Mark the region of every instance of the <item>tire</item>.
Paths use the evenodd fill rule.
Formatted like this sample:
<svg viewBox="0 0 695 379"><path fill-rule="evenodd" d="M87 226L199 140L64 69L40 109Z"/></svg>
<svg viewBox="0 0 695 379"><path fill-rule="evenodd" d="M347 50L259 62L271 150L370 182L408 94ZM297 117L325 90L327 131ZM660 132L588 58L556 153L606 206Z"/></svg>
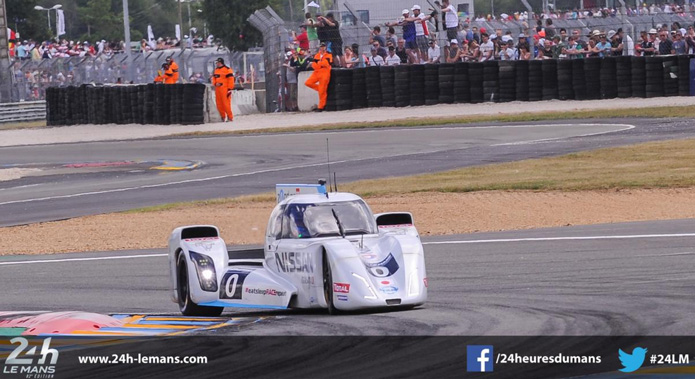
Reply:
<svg viewBox="0 0 695 379"><path fill-rule="evenodd" d="M324 250L323 255L323 276L324 294L327 306L328 313L332 315L336 315L340 313L338 309L335 307L334 300L332 272L327 256L326 252Z"/></svg>
<svg viewBox="0 0 695 379"><path fill-rule="evenodd" d="M214 307L200 306L193 302L190 297L188 271L186 259L186 255L184 253L180 253L178 258L176 267L177 273L177 280L178 302L181 313L186 316L201 316L216 317L221 315L224 309L221 307Z"/></svg>

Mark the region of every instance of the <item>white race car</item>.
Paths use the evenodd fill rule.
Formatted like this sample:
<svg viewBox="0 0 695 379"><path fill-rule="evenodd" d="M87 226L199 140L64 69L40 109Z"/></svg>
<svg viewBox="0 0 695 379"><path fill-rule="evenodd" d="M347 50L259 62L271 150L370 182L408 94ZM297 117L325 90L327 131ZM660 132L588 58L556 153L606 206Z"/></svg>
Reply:
<svg viewBox="0 0 695 379"><path fill-rule="evenodd" d="M348 193L326 193L324 186L317 186L320 193L286 196L280 190L279 201L270 216L263 249L243 250L228 250L216 227L202 225L179 227L172 232L169 243L170 283L172 298L184 315L219 316L225 307L282 309L289 308L327 308L331 314L347 311L375 308L398 307L413 307L423 304L427 298L427 280L423 248L410 213L388 213L373 215L369 207L359 196ZM301 193L301 185L297 185L296 193Z"/></svg>

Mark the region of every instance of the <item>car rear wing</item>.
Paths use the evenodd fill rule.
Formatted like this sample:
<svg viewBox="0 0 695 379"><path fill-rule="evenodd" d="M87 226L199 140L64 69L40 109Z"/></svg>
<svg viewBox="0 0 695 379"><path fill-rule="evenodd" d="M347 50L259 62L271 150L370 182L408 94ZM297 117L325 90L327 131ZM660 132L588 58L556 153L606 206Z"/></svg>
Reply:
<svg viewBox="0 0 695 379"><path fill-rule="evenodd" d="M392 212L390 213L381 213L375 215L376 222L379 229L379 234L403 234L415 236L418 236L418 232L414 225L412 213L406 212Z"/></svg>

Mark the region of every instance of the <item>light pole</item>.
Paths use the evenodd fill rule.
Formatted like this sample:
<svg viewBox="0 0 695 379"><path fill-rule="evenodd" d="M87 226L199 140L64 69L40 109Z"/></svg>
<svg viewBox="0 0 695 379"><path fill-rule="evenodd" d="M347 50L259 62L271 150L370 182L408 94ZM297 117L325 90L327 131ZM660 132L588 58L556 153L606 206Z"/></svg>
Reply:
<svg viewBox="0 0 695 379"><path fill-rule="evenodd" d="M36 10L42 11L46 11L47 13L47 18L48 22L49 32L52 32L50 18L50 11L52 10L56 10L62 8L62 4L57 4L49 8L45 8L41 6L37 5L33 8Z"/></svg>

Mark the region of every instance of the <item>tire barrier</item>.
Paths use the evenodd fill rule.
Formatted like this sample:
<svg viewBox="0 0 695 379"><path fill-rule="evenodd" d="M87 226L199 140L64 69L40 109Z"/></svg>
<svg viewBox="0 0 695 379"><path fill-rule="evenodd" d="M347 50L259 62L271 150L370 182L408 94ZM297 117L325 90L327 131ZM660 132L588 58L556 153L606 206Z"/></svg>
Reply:
<svg viewBox="0 0 695 379"><path fill-rule="evenodd" d="M382 98L382 107L395 107L395 73L394 66L380 66L380 78Z"/></svg>
<svg viewBox="0 0 695 379"><path fill-rule="evenodd" d="M202 84L185 84L163 85L148 84L146 85L104 86L87 85L63 87L49 87L46 91L47 125L52 126L88 124L158 124L162 125L175 124L191 125L204 123L204 107L206 86ZM352 109L352 101L341 109ZM344 81L351 86L351 77Z"/></svg>
<svg viewBox="0 0 695 379"><path fill-rule="evenodd" d="M455 99L454 93L455 89L454 75L455 73L454 64L444 63L435 67L438 67L439 93L439 103L448 104L453 103Z"/></svg>
<svg viewBox="0 0 695 379"><path fill-rule="evenodd" d="M690 88L690 61L694 56L677 56L635 57L627 56L562 60L465 62L434 65L405 65L390 67L371 67L348 70L333 68L327 110L342 110L369 107L399 107L456 103L504 102L517 101L610 99L636 97L688 96ZM158 85L144 91L144 104L150 103L148 91L152 92L154 108L158 108ZM50 104L65 102L63 94L46 93ZM46 107L48 115L61 114L67 110L50 105ZM143 113L147 119L147 104ZM92 96L86 91L86 99Z"/></svg>

